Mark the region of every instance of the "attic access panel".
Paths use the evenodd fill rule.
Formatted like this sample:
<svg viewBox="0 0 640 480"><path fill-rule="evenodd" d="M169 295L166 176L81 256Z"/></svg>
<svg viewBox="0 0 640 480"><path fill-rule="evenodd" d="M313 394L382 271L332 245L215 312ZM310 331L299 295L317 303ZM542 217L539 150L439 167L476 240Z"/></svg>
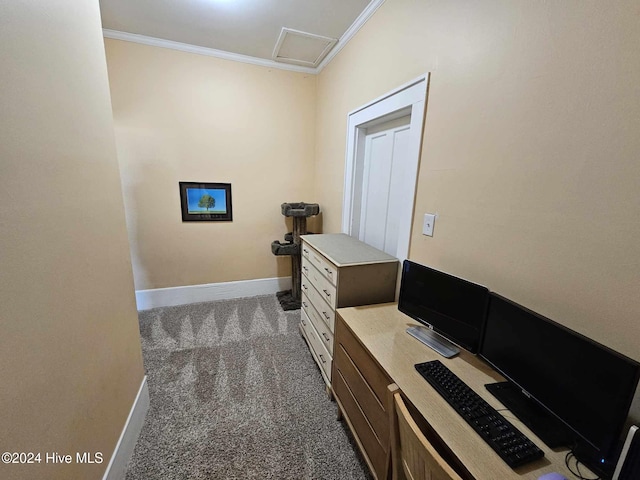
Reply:
<svg viewBox="0 0 640 480"><path fill-rule="evenodd" d="M316 68L338 41L336 39L322 36L283 27L273 52L273 60L280 62L293 64Z"/></svg>

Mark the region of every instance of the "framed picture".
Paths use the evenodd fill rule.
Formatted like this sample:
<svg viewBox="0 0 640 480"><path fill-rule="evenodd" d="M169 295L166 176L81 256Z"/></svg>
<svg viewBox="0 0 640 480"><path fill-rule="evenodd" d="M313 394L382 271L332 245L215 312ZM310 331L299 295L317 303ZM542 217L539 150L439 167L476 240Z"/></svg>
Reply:
<svg viewBox="0 0 640 480"><path fill-rule="evenodd" d="M179 182L182 217L182 222L193 221L232 221L232 209L231 184L225 183Z"/></svg>

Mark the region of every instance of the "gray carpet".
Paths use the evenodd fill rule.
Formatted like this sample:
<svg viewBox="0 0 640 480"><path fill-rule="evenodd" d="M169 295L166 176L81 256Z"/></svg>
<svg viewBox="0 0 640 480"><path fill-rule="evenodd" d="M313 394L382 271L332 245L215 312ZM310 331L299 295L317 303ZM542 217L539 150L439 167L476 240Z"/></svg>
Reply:
<svg viewBox="0 0 640 480"><path fill-rule="evenodd" d="M150 479L370 479L366 466L357 453L344 423L336 420L336 405L327 398L321 376L298 329L300 311L283 312L274 295L141 311L139 315L144 361L149 387L151 405L127 472L126 480Z"/></svg>

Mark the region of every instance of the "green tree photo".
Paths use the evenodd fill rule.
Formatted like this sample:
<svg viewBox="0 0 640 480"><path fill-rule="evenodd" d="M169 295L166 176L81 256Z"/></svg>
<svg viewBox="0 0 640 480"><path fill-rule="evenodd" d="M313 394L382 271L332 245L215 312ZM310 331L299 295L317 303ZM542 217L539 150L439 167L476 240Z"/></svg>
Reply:
<svg viewBox="0 0 640 480"><path fill-rule="evenodd" d="M206 208L207 211L215 206L215 199L211 196L207 194L204 194L200 199L198 205L201 208Z"/></svg>

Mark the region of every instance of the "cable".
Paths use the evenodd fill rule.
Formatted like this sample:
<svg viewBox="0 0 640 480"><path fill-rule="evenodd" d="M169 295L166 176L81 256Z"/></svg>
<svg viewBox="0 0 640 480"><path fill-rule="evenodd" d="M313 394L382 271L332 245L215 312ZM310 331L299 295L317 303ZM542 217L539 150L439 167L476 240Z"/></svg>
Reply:
<svg viewBox="0 0 640 480"><path fill-rule="evenodd" d="M579 467L580 461L574 456L573 450L566 453L565 460L565 464L568 470L576 477L581 480L600 480L599 476L595 478L590 478L582 476ZM569 463L569 458L574 458L576 465L575 465L577 472L572 469Z"/></svg>

